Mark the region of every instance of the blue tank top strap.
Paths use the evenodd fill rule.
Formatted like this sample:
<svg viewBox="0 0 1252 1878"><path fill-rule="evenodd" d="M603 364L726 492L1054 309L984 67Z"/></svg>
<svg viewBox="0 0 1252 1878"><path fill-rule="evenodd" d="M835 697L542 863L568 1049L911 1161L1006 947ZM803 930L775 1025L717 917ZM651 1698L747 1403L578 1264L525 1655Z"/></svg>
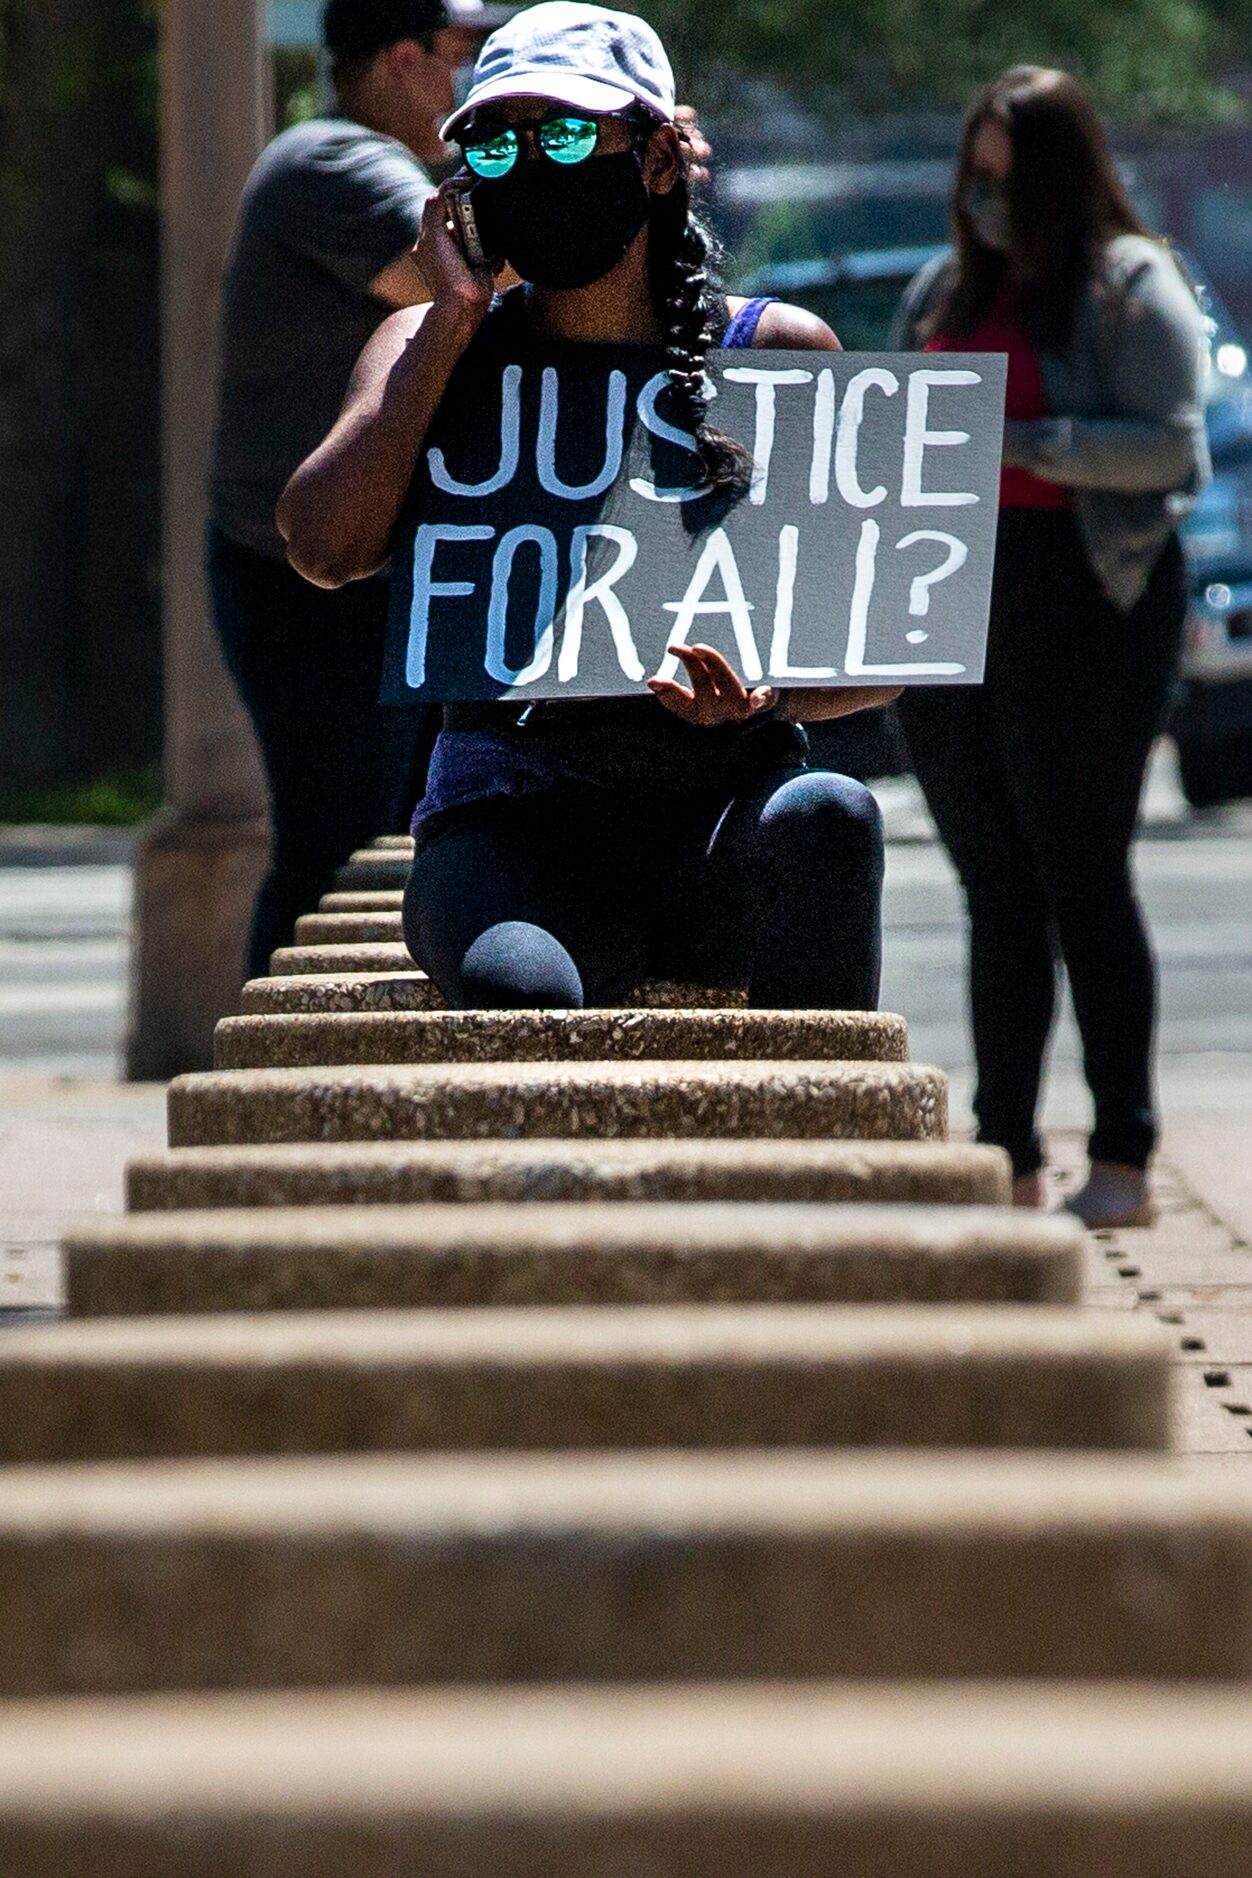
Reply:
<svg viewBox="0 0 1252 1878"><path fill-rule="evenodd" d="M761 296L750 300L733 316L728 325L722 343L724 349L747 349L753 346L759 322L767 306L777 303L777 296Z"/></svg>

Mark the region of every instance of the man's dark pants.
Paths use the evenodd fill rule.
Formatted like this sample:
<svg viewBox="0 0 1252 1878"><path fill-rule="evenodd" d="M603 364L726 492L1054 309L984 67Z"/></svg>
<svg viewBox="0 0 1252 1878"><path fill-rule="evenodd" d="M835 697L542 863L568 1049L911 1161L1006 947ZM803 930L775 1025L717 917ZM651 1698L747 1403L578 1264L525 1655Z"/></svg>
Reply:
<svg viewBox="0 0 1252 1878"><path fill-rule="evenodd" d="M380 834L405 831L424 787L426 766L439 724L439 712L414 706L383 706L378 703L387 615L387 580L379 576L332 592L313 587L284 563L242 546L211 527L208 539L208 570L215 622L227 664L256 729L269 782L274 835L271 869L258 897L249 952L249 975L266 975L272 950L291 943L295 922L329 890L335 870L351 852Z"/></svg>

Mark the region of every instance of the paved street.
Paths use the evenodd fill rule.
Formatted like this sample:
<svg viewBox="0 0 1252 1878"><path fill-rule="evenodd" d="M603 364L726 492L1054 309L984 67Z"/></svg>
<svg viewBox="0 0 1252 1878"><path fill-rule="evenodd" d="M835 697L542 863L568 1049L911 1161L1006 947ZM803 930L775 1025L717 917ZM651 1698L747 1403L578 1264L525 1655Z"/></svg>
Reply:
<svg viewBox="0 0 1252 1878"><path fill-rule="evenodd" d="M1252 1111L1252 831L1238 838L1197 832L1184 838L1142 840L1136 863L1161 965L1160 1080L1166 1114ZM965 935L959 893L942 852L932 844L894 844L889 851L884 1006L908 1014L914 1056L940 1063L954 1078L954 1114L968 1115L970 1053L964 1007ZM1086 1124L1088 1103L1078 1070L1079 1040L1067 1007L1057 1033L1047 1115L1052 1126Z"/></svg>
<svg viewBox="0 0 1252 1878"><path fill-rule="evenodd" d="M108 1079L119 1074L124 1023L131 885L128 866L101 866L0 868L0 1066L37 1075Z"/></svg>

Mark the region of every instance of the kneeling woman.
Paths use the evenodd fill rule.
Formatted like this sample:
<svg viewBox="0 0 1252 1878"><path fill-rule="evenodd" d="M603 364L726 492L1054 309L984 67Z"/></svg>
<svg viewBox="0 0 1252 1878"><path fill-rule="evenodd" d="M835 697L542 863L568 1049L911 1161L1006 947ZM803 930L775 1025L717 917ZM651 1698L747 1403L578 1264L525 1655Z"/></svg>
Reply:
<svg viewBox="0 0 1252 1878"><path fill-rule="evenodd" d="M450 706L415 820L416 856L404 909L408 948L454 1007L577 1007L622 1001L647 976L746 989L755 1008L871 1008L877 1003L883 846L878 806L859 783L807 767L802 719L828 718L888 701L893 691L749 691L715 650L677 647L689 683L651 681L652 698ZM725 301L714 288L710 239L691 211L690 148L676 123L672 74L659 39L639 18L590 6L542 4L519 14L485 44L469 99L446 128L479 178L474 202L506 235L506 257L524 283L497 297L490 275L470 268L450 224L447 185L430 203L416 256L433 303L388 318L364 353L337 426L291 481L278 513L294 566L329 587L372 574L386 562L420 454L454 369L473 347L487 360L503 338L523 360L526 349L597 342L657 345L669 362L673 408L697 439L706 483L729 492L745 485L745 453L707 423L703 368L710 345L838 349L822 322L778 303Z"/></svg>

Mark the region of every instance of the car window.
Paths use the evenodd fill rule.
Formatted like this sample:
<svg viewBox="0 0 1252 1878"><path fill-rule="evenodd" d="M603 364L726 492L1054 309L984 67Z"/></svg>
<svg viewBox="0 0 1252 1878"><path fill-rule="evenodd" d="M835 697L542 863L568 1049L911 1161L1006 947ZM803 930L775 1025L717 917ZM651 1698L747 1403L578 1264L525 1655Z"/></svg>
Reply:
<svg viewBox="0 0 1252 1878"><path fill-rule="evenodd" d="M1195 242L1203 252L1221 254L1224 272L1245 281L1252 281L1252 191L1225 185L1200 189L1195 196L1193 210Z"/></svg>

